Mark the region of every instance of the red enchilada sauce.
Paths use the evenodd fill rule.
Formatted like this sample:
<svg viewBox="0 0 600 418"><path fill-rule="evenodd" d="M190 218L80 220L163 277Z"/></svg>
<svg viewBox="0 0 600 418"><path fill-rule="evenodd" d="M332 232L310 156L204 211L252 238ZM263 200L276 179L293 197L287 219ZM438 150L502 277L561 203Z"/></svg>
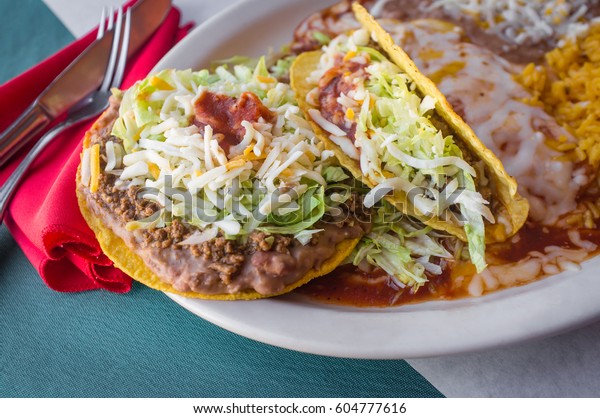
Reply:
<svg viewBox="0 0 600 418"><path fill-rule="evenodd" d="M455 279L460 276L472 276L475 272L471 263L461 263L453 266L446 266L440 276L428 276L429 281L415 293L409 288L400 289L383 270L379 270L369 273L364 272L352 265L341 266L328 275L316 279L295 291L320 302L361 307L388 307L428 301L457 299L470 296L460 280ZM529 253L535 251L544 252L545 247L556 246L566 249L577 248L568 237L568 231L560 228L546 227L528 222L514 238L502 243L489 245L486 253L491 265L496 265L518 261L527 258ZM578 229L581 239L592 242L600 247L600 230L590 229ZM597 255L597 250L589 256Z"/></svg>

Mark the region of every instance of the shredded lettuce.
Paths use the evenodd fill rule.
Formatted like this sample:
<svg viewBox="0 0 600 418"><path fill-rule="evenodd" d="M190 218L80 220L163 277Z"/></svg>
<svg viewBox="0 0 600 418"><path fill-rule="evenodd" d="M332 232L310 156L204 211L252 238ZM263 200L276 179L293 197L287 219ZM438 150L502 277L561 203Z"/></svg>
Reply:
<svg viewBox="0 0 600 418"><path fill-rule="evenodd" d="M267 95L269 88L265 88L258 80L262 77L267 78L271 77L266 65L264 56L254 61L255 65L251 66L238 64L230 71L229 64L243 61L242 57L237 57L227 64L219 66L212 72L205 69L199 71L167 69L139 81L124 93L119 110L119 117L113 126L112 134L122 139L127 153L131 152L135 149L141 133L148 128L159 124L167 116L179 118L181 126L186 126L193 117L193 106L184 107L173 93L177 96L188 94L191 100L197 93L200 87L206 87L227 95L236 96L247 90L252 92L262 99ZM164 140L164 136L156 135L153 139ZM169 104L164 104L167 99Z"/></svg>
<svg viewBox="0 0 600 418"><path fill-rule="evenodd" d="M277 60L276 64L272 66L270 70L273 75L274 76L279 79L285 79L289 78L290 68L294 61L295 56L291 55L284 58Z"/></svg>
<svg viewBox="0 0 600 418"><path fill-rule="evenodd" d="M333 166L329 166L323 171L323 176L328 183L339 182L349 178L349 176L341 167Z"/></svg>
<svg viewBox="0 0 600 418"><path fill-rule="evenodd" d="M215 68L221 66L225 66L229 65L234 66L243 66L247 68L251 68L255 67L257 63L257 59L251 57L240 55L235 55L227 59L216 60L212 62L211 67Z"/></svg>
<svg viewBox="0 0 600 418"><path fill-rule="evenodd" d="M388 60L384 57L384 55L375 49L367 46L357 46L357 51L366 53L375 61L383 62Z"/></svg>
<svg viewBox="0 0 600 418"><path fill-rule="evenodd" d="M320 45L324 45L328 44L331 40L329 36L324 33L320 31L313 31L313 37Z"/></svg>
<svg viewBox="0 0 600 418"><path fill-rule="evenodd" d="M263 55L259 60L254 70L254 77L270 77L270 74L266 64L266 59Z"/></svg>
<svg viewBox="0 0 600 418"><path fill-rule="evenodd" d="M360 164L363 174L379 185L388 184L384 189L388 192L407 192L416 212L426 216L460 219L465 231L472 260L479 272L485 268L485 233L484 218L494 223L494 218L485 201L477 191L473 179L477 174L475 170L465 159L453 136L442 132L435 120L436 116L432 111L436 104L435 99L418 91L414 82L378 50L365 44L357 45L358 32L338 36L324 50L319 74L340 62L339 57L343 57L342 62L355 59L364 65L363 77L348 76L354 87L346 94L358 103L358 109L354 108L350 114L358 113L355 120L347 116L347 122L356 122L355 144L360 150ZM449 184L462 186L454 188L453 193L460 195L455 200L447 199L444 193ZM407 180L402 182L392 182L393 178ZM376 196L381 199L386 192L380 193ZM390 258L380 257L386 264Z"/></svg>
<svg viewBox="0 0 600 418"><path fill-rule="evenodd" d="M487 266L485 259L485 228L483 219L481 215L473 210L468 204L460 203L461 213L465 216L466 220L464 225L464 229L468 239L468 248L471 261L475 266L478 273L484 270ZM464 178L466 189L473 191L475 190L475 185L471 176L465 174Z"/></svg>
<svg viewBox="0 0 600 418"><path fill-rule="evenodd" d="M321 186L313 186L306 191L302 196L299 202L300 206L297 210L287 213L279 214L275 212L270 214L267 220L268 226L262 226L257 229L267 233L278 234L297 234L309 228L322 218L325 212L325 205L324 188Z"/></svg>
<svg viewBox="0 0 600 418"><path fill-rule="evenodd" d="M439 238L430 228L410 219L396 210L391 204L384 202L374 214L372 229L370 233L363 237L350 257L350 261L355 265L359 266L365 262L375 267L379 267L389 274L399 287L411 287L415 290L427 282L426 270L428 266L433 274L439 274L439 270L433 271L432 266L438 266L430 262L430 257L445 258L450 258L451 254L444 248Z"/></svg>

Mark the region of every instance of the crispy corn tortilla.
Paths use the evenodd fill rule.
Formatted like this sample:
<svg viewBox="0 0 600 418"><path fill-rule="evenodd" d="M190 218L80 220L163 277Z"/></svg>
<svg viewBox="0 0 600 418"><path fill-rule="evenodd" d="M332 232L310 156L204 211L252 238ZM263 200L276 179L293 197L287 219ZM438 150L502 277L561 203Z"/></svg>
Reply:
<svg viewBox="0 0 600 418"><path fill-rule="evenodd" d="M494 198L498 202L492 210L496 220L495 224L486 223L486 243L503 242L519 230L524 224L528 216L529 202L518 194L516 181L507 174L500 160L487 148L458 114L452 108L446 99L433 82L421 73L407 54L395 44L390 36L360 4L354 2L353 9L356 17L363 27L369 31L387 57L414 81L421 96L428 95L436 99L435 112L449 127L456 143L464 153L470 154L475 160L484 162ZM308 111L312 106L306 100L307 94L315 87L307 82L307 77L318 67L322 51L313 51L301 54L292 65L290 78L292 87L296 93L297 99L317 135L336 155L341 164L357 178L372 189L378 184L362 174L359 162L346 155L341 148L329 139L329 134L310 118ZM440 219L436 217L432 218L419 213L409 204L407 194L402 191L398 191L385 197L404 213L414 217L435 229L447 231L464 241L468 240L463 228ZM512 229L508 234L499 219L508 220Z"/></svg>
<svg viewBox="0 0 600 418"><path fill-rule="evenodd" d="M135 252L123 240L101 221L99 217L95 216L88 206L84 191L86 187L81 182L81 163L76 174L76 192L80 210L84 218L96 236L102 250L113 262L115 266L137 281L157 290L192 298L219 300L249 300L275 296L287 293L313 279L331 272L349 256L361 238L348 239L337 244L335 255L322 263L319 269L313 269L309 271L299 280L287 286L280 292L274 294L264 295L254 291L246 291L235 294L205 294L194 292L183 292L177 290L157 276ZM93 127L85 135L83 142L83 149L90 147L91 134L99 122L98 120ZM108 111L99 118L106 117Z"/></svg>

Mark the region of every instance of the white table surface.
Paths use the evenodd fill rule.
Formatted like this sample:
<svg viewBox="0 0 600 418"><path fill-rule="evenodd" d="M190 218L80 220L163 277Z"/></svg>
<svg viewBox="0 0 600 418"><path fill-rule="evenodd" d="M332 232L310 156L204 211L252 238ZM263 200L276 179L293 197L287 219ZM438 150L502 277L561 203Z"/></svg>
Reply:
<svg viewBox="0 0 600 418"><path fill-rule="evenodd" d="M600 397L600 322L592 325L558 336L482 352L407 361L447 397ZM118 0L43 0L73 34L78 37L86 33L95 25L104 5L119 5L125 2ZM237 2L234 0L173 0L182 12L182 22L193 21L197 24Z"/></svg>

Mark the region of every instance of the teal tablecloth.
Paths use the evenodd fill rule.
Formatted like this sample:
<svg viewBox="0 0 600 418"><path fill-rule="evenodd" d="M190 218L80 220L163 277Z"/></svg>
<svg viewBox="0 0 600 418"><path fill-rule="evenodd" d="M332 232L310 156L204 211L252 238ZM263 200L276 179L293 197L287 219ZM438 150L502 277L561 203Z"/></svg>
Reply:
<svg viewBox="0 0 600 418"><path fill-rule="evenodd" d="M68 294L53 292L45 286L6 229L0 228L0 396L9 397L318 397L433 397L442 395L404 361L377 361L338 359L300 353L259 343L221 329L189 313L158 292L136 284L128 294L120 295L102 291ZM4 26L0 46L2 61L0 65L0 82L4 82L70 41L72 37L40 0L18 1L0 0Z"/></svg>

